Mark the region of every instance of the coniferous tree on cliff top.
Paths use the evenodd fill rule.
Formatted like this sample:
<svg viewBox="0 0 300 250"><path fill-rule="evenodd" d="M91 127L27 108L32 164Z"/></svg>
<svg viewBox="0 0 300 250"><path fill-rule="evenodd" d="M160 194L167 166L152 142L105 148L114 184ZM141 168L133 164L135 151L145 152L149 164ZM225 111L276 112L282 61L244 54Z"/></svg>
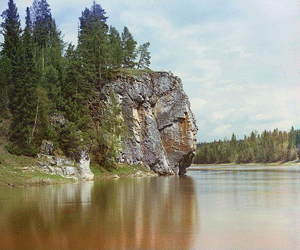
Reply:
<svg viewBox="0 0 300 250"><path fill-rule="evenodd" d="M109 54L108 67L113 69L116 68L121 68L124 59L124 55L122 46L122 42L120 34L117 30L117 29L111 26L110 26L108 38L108 44Z"/></svg>
<svg viewBox="0 0 300 250"><path fill-rule="evenodd" d="M139 55L139 59L137 64L137 68L148 68L150 65L150 61L151 55L150 57L150 52L148 51L150 44L149 42L146 43L138 47L137 54Z"/></svg>
<svg viewBox="0 0 300 250"><path fill-rule="evenodd" d="M89 82L96 83L102 78L102 75L106 65L108 57L107 42L107 38L108 26L106 23L107 17L105 16L106 12L101 6L94 1L90 9L86 8L82 13L82 15L79 19L80 23L79 26L78 41L78 45L77 49L85 72L85 76Z"/></svg>
<svg viewBox="0 0 300 250"><path fill-rule="evenodd" d="M135 60L137 55L136 52L136 47L137 43L133 38L132 34L130 33L128 28L125 26L123 31L122 34L122 41L124 58L123 63L123 67L126 68L132 68L136 65Z"/></svg>

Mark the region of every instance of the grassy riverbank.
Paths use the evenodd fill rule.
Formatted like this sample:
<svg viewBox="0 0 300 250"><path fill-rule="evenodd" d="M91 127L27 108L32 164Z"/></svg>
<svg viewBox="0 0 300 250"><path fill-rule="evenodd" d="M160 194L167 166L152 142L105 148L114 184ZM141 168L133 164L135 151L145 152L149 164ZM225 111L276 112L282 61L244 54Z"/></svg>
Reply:
<svg viewBox="0 0 300 250"><path fill-rule="evenodd" d="M37 185L55 183L60 183L71 180L66 180L62 177L43 173L39 171L33 166L37 166L37 161L35 158L20 156L13 155L7 152L5 145L6 145L5 140L0 140L0 188L19 187L30 185Z"/></svg>
<svg viewBox="0 0 300 250"><path fill-rule="evenodd" d="M36 185L43 185L64 183L73 182L73 180L71 179L64 178L58 175L53 175L44 173L40 171L37 166L37 158L13 155L8 152L5 147L7 143L5 139L0 139L0 189L16 187L20 187ZM153 175L153 172L148 170L146 167L138 166L136 165L130 166L126 164L118 164L114 167L109 168L107 169L96 165L92 163L91 166L91 170L95 176L95 180L100 179L108 178L125 177L131 177L142 174L145 175Z"/></svg>

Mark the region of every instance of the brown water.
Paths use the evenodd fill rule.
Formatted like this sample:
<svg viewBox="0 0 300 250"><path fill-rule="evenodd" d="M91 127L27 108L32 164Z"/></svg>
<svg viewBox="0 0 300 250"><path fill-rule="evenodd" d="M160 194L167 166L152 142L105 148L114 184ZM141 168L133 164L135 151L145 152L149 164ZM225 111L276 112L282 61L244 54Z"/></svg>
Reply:
<svg viewBox="0 0 300 250"><path fill-rule="evenodd" d="M206 171L203 167L189 173L183 177L156 177L152 178L105 180L95 182L16 189L0 191L0 249L300 249L300 167L295 167L270 169L258 168L251 170L245 167Z"/></svg>

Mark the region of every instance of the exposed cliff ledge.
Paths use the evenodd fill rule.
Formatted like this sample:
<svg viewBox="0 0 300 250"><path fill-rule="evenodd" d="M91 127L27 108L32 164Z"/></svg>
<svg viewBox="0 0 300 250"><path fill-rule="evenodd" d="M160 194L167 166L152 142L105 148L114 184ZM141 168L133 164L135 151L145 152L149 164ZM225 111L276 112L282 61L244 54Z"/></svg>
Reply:
<svg viewBox="0 0 300 250"><path fill-rule="evenodd" d="M163 72L156 72L154 73L143 73L138 76L119 75L113 80L105 84L105 87L98 91L93 102L90 106L93 119L96 121L101 113L99 102L104 101L108 92L113 91L118 94L122 107L125 120L129 128L130 136L125 143L125 148L120 157L121 162L125 161L130 164L141 164L148 167L157 173L162 175L175 174L184 174L191 163L195 153L196 145L196 136L197 128L195 119L193 113L191 112L189 100L182 87L182 81L171 73Z"/></svg>

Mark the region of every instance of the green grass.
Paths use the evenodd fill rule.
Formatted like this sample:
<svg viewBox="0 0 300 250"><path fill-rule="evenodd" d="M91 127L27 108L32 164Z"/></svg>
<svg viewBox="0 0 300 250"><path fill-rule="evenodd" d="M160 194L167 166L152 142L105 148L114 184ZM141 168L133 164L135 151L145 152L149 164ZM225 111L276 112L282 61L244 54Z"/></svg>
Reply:
<svg viewBox="0 0 300 250"><path fill-rule="evenodd" d="M62 176L48 174L38 171L36 167L37 165L37 160L36 158L21 156L13 155L8 152L4 146L8 144L6 138L1 137L0 140L0 188L20 187L25 186L32 185L49 184L70 182L72 180L61 177ZM29 168L25 170L23 168Z"/></svg>
<svg viewBox="0 0 300 250"><path fill-rule="evenodd" d="M154 72L150 69L137 69L125 68L122 68L115 70L115 74L118 75L122 75L130 77L140 77L144 75L146 73L152 73Z"/></svg>

